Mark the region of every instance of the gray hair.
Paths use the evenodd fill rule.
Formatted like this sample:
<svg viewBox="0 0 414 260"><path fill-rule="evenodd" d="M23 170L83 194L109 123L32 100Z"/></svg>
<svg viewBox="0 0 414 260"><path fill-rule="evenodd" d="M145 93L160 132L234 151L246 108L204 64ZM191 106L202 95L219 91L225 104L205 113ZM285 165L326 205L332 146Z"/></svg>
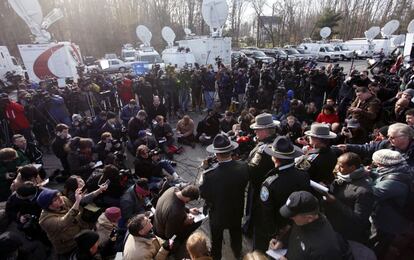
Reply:
<svg viewBox="0 0 414 260"><path fill-rule="evenodd" d="M413 139L414 137L414 131L411 127L406 124L402 123L395 123L391 125L390 125L388 129L388 135L392 132L394 132L398 134L399 135L401 135L409 137L409 139Z"/></svg>

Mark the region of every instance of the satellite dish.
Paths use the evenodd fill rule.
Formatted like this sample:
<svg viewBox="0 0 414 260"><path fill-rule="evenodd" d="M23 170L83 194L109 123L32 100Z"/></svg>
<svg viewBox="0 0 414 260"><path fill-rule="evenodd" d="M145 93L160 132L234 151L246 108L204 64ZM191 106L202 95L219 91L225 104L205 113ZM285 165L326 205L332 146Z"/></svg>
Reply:
<svg viewBox="0 0 414 260"><path fill-rule="evenodd" d="M381 30L381 33L383 37L388 37L392 35L398 28L400 24L398 20L392 20L385 24L384 26Z"/></svg>
<svg viewBox="0 0 414 260"><path fill-rule="evenodd" d="M152 34L150 30L145 26L143 25L139 25L138 27L137 25L136 31L137 37L143 42L144 46L150 46L150 42L152 38Z"/></svg>
<svg viewBox="0 0 414 260"><path fill-rule="evenodd" d="M40 4L37 0L9 0L8 2L15 12L25 21L29 21L38 25L40 25L41 24L43 19L43 15Z"/></svg>
<svg viewBox="0 0 414 260"><path fill-rule="evenodd" d="M9 3L13 10L23 19L30 29L31 33L35 36L35 43L45 43L50 42L51 38L51 34L45 30L55 22L63 17L63 14L60 9L54 8L44 19L43 15L40 4L39 4L38 0L8 0Z"/></svg>
<svg viewBox="0 0 414 260"><path fill-rule="evenodd" d="M188 28L184 28L184 31L187 36L191 34L191 30Z"/></svg>
<svg viewBox="0 0 414 260"><path fill-rule="evenodd" d="M380 32L381 31L380 27L376 26L372 27L364 33L366 38L370 41L374 39Z"/></svg>
<svg viewBox="0 0 414 260"><path fill-rule="evenodd" d="M394 37L392 41L393 41L394 46L398 46L402 44L405 40L405 36L404 34L400 34L402 35L398 35L397 37Z"/></svg>
<svg viewBox="0 0 414 260"><path fill-rule="evenodd" d="M412 19L407 27L407 32L410 33L414 33L414 18L413 21Z"/></svg>
<svg viewBox="0 0 414 260"><path fill-rule="evenodd" d="M320 36L324 39L325 39L331 35L331 28L327 27L323 27L320 31Z"/></svg>
<svg viewBox="0 0 414 260"><path fill-rule="evenodd" d="M202 7L202 14L203 18L207 25L209 25L211 29L216 29L220 28L224 25L226 21L228 16L229 8L226 0L203 0Z"/></svg>
<svg viewBox="0 0 414 260"><path fill-rule="evenodd" d="M163 38L167 43L169 47L172 47L174 43L174 41L176 36L174 32L171 28L166 26L165 28L164 26L161 32Z"/></svg>

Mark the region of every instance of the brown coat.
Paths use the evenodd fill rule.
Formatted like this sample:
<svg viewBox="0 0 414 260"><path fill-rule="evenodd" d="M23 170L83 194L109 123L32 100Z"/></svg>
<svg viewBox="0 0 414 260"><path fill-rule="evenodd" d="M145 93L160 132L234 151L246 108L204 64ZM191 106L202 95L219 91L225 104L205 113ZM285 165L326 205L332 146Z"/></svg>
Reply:
<svg viewBox="0 0 414 260"><path fill-rule="evenodd" d="M147 238L129 235L126 241L123 253L123 259L126 260L162 260L166 260L169 252L160 245L164 242L161 238L157 237L151 239Z"/></svg>
<svg viewBox="0 0 414 260"><path fill-rule="evenodd" d="M192 119L190 119L189 124L185 124L183 119L182 119L178 121L176 127L176 131L179 132L185 137L192 135L194 132L194 123Z"/></svg>
<svg viewBox="0 0 414 260"><path fill-rule="evenodd" d="M357 98L354 101L351 105L351 108L358 108L362 109L362 111L356 112L352 112L350 113L352 118L357 119L360 124L367 130L372 130L373 126L375 122L378 117L381 110L381 101L377 98L374 95L366 100L362 101Z"/></svg>
<svg viewBox="0 0 414 260"><path fill-rule="evenodd" d="M53 246L58 254L62 254L67 253L71 251L76 248L76 243L74 239L75 235L79 233L82 230L88 228L88 225L82 221L80 212L72 208L72 204L69 199L63 196L64 205L62 210L58 211L43 210L41 214L39 219L39 223L42 228L46 233Z"/></svg>

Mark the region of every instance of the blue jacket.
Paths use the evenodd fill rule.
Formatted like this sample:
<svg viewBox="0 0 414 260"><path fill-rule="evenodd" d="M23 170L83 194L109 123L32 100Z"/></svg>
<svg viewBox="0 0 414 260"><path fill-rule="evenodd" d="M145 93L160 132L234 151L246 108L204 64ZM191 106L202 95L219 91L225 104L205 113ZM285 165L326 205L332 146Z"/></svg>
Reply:
<svg viewBox="0 0 414 260"><path fill-rule="evenodd" d="M127 126L129 121L132 117L135 117L140 109L139 106L133 106L131 109L128 104L122 108L120 113L120 117L123 122L125 126Z"/></svg>
<svg viewBox="0 0 414 260"><path fill-rule="evenodd" d="M414 140L412 140L408 148L405 152L400 151L391 145L391 144L388 140L384 140L382 141L372 142L365 144L348 144L347 147L347 151L349 152L353 152L359 154L362 158L367 157L372 157L373 153L381 149L389 149L399 151L403 156L411 167L414 167Z"/></svg>

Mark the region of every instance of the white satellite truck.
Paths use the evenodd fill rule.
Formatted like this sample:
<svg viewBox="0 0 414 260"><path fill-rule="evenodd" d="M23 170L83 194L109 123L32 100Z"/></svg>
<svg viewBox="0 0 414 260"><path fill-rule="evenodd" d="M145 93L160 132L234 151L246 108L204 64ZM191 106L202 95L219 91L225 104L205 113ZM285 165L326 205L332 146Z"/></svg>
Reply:
<svg viewBox="0 0 414 260"><path fill-rule="evenodd" d="M404 63L408 63L408 61L413 60L414 60L414 18L409 24L407 28L407 33L405 39L404 49L403 53L404 59Z"/></svg>
<svg viewBox="0 0 414 260"><path fill-rule="evenodd" d="M185 48L189 48L193 54L196 62L200 65L207 65L211 64L216 70L217 66L218 60L227 66L231 66L231 37L222 37L222 30L223 26L226 22L229 10L229 8L226 0L203 0L202 7L202 15L205 22L210 28L210 36L192 36L189 29L185 29L186 39L178 41L179 46Z"/></svg>
<svg viewBox="0 0 414 260"><path fill-rule="evenodd" d="M79 48L76 44L68 42L52 42L50 33L46 31L52 24L63 17L61 10L56 8L51 11L46 17L43 17L41 7L38 0L8 0L9 4L18 15L26 22L35 38L34 44L19 44L18 48L30 80L37 82L50 78L56 78L61 86L64 84L64 80L68 78L72 79L76 81L78 78L77 68L82 65L82 57Z"/></svg>
<svg viewBox="0 0 414 260"><path fill-rule="evenodd" d="M148 64L146 68L151 69L154 64L162 63L162 61L161 57L157 51L150 45L150 42L152 38L152 34L151 32L146 26L142 25L138 25L136 29L136 32L137 36L143 44L139 46L141 47L135 52L135 59L136 61Z"/></svg>
<svg viewBox="0 0 414 260"><path fill-rule="evenodd" d="M361 58L369 58L373 57L377 53L383 52L384 56L389 56L393 52L395 48L400 47L396 43L400 42L401 36L399 35L392 35L399 27L399 20L391 20L381 28L377 26L373 26L368 30L364 32L365 38L355 38L346 42L342 43L351 50L355 51L356 57ZM382 37L381 39L374 39L381 33Z"/></svg>
<svg viewBox="0 0 414 260"><path fill-rule="evenodd" d="M169 27L164 27L161 32L163 38L168 44L166 48L162 53L162 57L164 64L173 66L179 69L188 68L192 68L195 63L195 58L193 54L189 48L180 47L178 46L174 46L174 41L176 36L173 30Z"/></svg>
<svg viewBox="0 0 414 260"><path fill-rule="evenodd" d="M136 51L132 44L124 44L124 45L121 50L121 59L126 62L130 62L135 61L135 57Z"/></svg>
<svg viewBox="0 0 414 260"><path fill-rule="evenodd" d="M322 60L325 62L336 61L340 59L341 59L341 53L335 50L333 45L327 43L326 39L331 35L331 29L328 27L323 27L320 31L320 35L322 38L322 42L310 43L302 43L297 47L303 49L316 56L318 60Z"/></svg>
<svg viewBox="0 0 414 260"><path fill-rule="evenodd" d="M6 75L9 71L15 75L19 75L23 76L24 72L22 68L18 63L15 57L11 56L7 47L5 46L0 46L0 81L7 81L6 76Z"/></svg>

